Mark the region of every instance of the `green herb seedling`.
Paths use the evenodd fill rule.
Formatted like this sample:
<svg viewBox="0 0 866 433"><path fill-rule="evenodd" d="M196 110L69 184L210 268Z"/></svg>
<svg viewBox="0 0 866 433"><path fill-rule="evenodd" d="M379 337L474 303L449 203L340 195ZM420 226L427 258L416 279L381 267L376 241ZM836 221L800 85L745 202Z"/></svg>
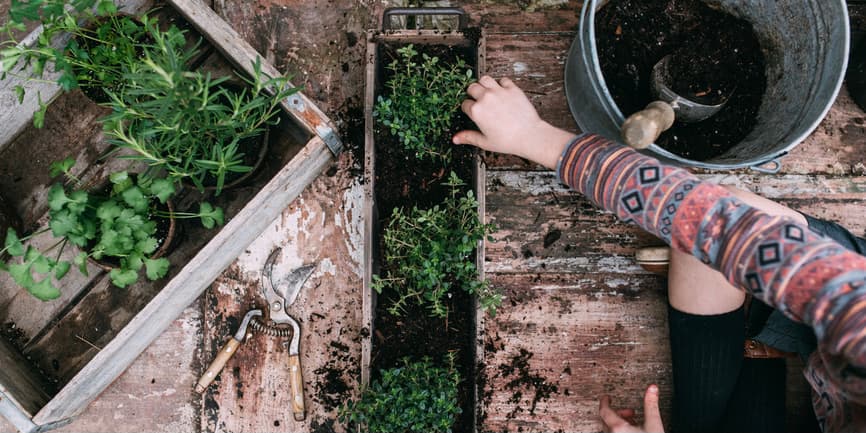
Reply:
<svg viewBox="0 0 866 433"><path fill-rule="evenodd" d="M358 401L349 401L339 412L340 422L366 426L366 431L370 433L450 433L457 416L462 412L457 400L457 388L461 378L454 367L454 353L448 353L448 367L439 367L434 365L428 357L419 362L414 362L404 359L401 366L381 371L378 380L373 381L368 388L364 389Z"/></svg>
<svg viewBox="0 0 866 433"><path fill-rule="evenodd" d="M472 191L468 190L464 196L459 193L465 185L453 171L446 185L451 188L450 196L442 203L426 210L415 207L410 210L395 208L384 234L384 276L373 275L373 288L380 294L385 290L395 291L400 297L389 308L389 312L396 315L400 314L409 302L428 306L433 316L446 317L448 312L444 301L452 290L461 290L477 295L480 305L492 314L501 303L501 295L485 281L478 280L478 272L473 260L473 254L479 242L495 230L493 224L482 224L478 215L478 203Z"/></svg>
<svg viewBox="0 0 866 433"><path fill-rule="evenodd" d="M450 160L451 140L441 140L442 135L450 129L456 111L464 97L465 89L473 80L473 72L461 58L450 65L437 58L422 54L419 62L418 54L413 45L408 45L397 50L399 56L386 67L394 73L386 84L387 96L378 96L374 114L379 122L394 136L398 137L399 141L407 151L413 152L418 159L431 159L438 158L445 161Z"/></svg>

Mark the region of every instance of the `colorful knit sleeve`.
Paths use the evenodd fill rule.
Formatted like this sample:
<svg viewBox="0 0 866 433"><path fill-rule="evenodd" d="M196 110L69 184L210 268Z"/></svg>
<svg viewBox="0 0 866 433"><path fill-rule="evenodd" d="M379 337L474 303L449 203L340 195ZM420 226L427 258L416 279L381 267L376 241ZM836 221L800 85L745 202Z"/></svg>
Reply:
<svg viewBox="0 0 866 433"><path fill-rule="evenodd" d="M621 220L636 224L657 236L673 247L693 255L724 274L731 284L748 292L792 318L812 326L819 341L819 352L830 375L851 399L866 404L866 258L849 251L828 238L824 238L788 218L771 216L747 205L720 186L704 182L685 170L671 166L594 134L584 134L576 138L563 152L557 171L561 180L601 207L616 214Z"/></svg>

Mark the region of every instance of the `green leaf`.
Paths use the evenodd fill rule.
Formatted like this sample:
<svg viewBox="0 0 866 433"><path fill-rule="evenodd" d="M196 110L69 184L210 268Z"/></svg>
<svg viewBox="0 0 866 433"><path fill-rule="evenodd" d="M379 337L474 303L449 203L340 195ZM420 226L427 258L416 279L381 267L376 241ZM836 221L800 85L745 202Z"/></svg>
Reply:
<svg viewBox="0 0 866 433"><path fill-rule="evenodd" d="M110 174L109 179L112 184L119 184L129 179L129 176L127 171L120 171L122 172L118 172Z"/></svg>
<svg viewBox="0 0 866 433"><path fill-rule="evenodd" d="M161 258L157 259L145 259L146 275L151 280L155 280L163 277L167 274L170 264L170 262L165 258Z"/></svg>
<svg viewBox="0 0 866 433"><path fill-rule="evenodd" d="M138 212L143 212L148 208L149 202L147 198L143 193L140 188L134 186L122 192L121 195L125 203L134 209Z"/></svg>
<svg viewBox="0 0 866 433"><path fill-rule="evenodd" d="M25 288L29 288L35 284L35 282L30 271L30 265L26 263L21 264L10 264L8 267L8 271L10 275L17 284Z"/></svg>
<svg viewBox="0 0 866 433"><path fill-rule="evenodd" d="M57 83L63 90L68 92L78 87L78 82L75 76L71 72L64 71L58 79Z"/></svg>
<svg viewBox="0 0 866 433"><path fill-rule="evenodd" d="M51 272L53 266L50 260L46 256L39 254L33 262L32 269L39 274L46 274Z"/></svg>
<svg viewBox="0 0 866 433"><path fill-rule="evenodd" d="M25 95L25 91L24 87L20 85L17 85L14 87L17 99L19 104L23 103Z"/></svg>
<svg viewBox="0 0 866 433"><path fill-rule="evenodd" d="M9 254L16 257L24 256L24 248L17 234L13 228L9 227L7 231L4 247Z"/></svg>
<svg viewBox="0 0 866 433"><path fill-rule="evenodd" d="M55 177L61 174L69 173L70 169L75 165L75 159L69 157L60 161L56 161L51 164L49 173L51 177ZM50 201L50 195L49 198Z"/></svg>
<svg viewBox="0 0 866 433"><path fill-rule="evenodd" d="M58 211L62 209L70 200L66 195L64 188L59 184L54 184L50 189L47 196L47 200L49 205L49 208L54 211Z"/></svg>
<svg viewBox="0 0 866 433"><path fill-rule="evenodd" d="M73 264L77 265L79 270L84 276L88 276L87 264L88 256L87 252L80 252L73 260Z"/></svg>
<svg viewBox="0 0 866 433"><path fill-rule="evenodd" d="M158 198L161 203L165 203L175 192L175 188L174 183L166 179L155 179L150 187L151 193Z"/></svg>
<svg viewBox="0 0 866 433"><path fill-rule="evenodd" d="M27 288L27 290L35 297L43 301L49 301L60 297L61 293L52 283L50 276Z"/></svg>
<svg viewBox="0 0 866 433"><path fill-rule="evenodd" d="M49 223L53 235L57 237L63 237L77 230L79 226L79 220L68 210L63 210L52 213Z"/></svg>
<svg viewBox="0 0 866 433"><path fill-rule="evenodd" d="M97 5L97 14L103 16L112 15L117 12L117 8L113 1L109 0L101 0Z"/></svg>
<svg viewBox="0 0 866 433"><path fill-rule="evenodd" d="M120 288L124 288L129 285L133 283L137 280L138 276L137 272L133 270L123 270L115 268L110 271L109 275L114 285Z"/></svg>
<svg viewBox="0 0 866 433"><path fill-rule="evenodd" d="M104 221L113 221L121 215L122 209L115 201L105 201L97 207L96 214L97 218Z"/></svg>
<svg viewBox="0 0 866 433"><path fill-rule="evenodd" d="M37 100L39 108L34 113L34 118L33 123L35 128L39 129L43 128L45 116L48 108L47 104L43 103L41 99L41 94L37 91Z"/></svg>
<svg viewBox="0 0 866 433"><path fill-rule="evenodd" d="M71 267L71 263L67 261L59 261L54 267L54 277L58 280L62 279L69 271Z"/></svg>
<svg viewBox="0 0 866 433"><path fill-rule="evenodd" d="M136 245L135 249L145 255L153 253L157 248L159 246L158 241L154 238L149 236L145 238L138 241Z"/></svg>

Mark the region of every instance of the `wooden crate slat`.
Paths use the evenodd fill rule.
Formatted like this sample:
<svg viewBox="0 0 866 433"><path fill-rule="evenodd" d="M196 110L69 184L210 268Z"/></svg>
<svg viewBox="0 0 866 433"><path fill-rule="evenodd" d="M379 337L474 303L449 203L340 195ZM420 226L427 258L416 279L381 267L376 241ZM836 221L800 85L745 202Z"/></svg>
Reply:
<svg viewBox="0 0 866 433"><path fill-rule="evenodd" d="M33 371L18 351L9 344L4 338L0 338L0 365L4 366L0 370L0 390L18 405L20 409L32 415L51 398L44 390L45 386L37 372Z"/></svg>
<svg viewBox="0 0 866 433"><path fill-rule="evenodd" d="M290 202L330 164L332 153L319 137L314 137L298 155L288 164L197 254L111 342L106 346L33 418L37 424L46 424L68 418L78 413L128 367L132 362L213 280L224 269L233 261Z"/></svg>

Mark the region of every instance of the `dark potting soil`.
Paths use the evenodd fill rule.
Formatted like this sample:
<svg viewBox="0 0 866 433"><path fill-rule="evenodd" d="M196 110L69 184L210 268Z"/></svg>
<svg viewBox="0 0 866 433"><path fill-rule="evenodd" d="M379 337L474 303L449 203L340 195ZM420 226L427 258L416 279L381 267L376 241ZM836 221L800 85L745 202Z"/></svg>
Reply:
<svg viewBox="0 0 866 433"><path fill-rule="evenodd" d="M473 297L458 288L447 301L448 316L444 319L431 316L427 307L409 304L403 314L395 317L386 310L397 299L393 292L386 292L378 297L374 323L372 373L374 380L379 370L397 367L404 357L416 361L428 356L437 365L446 365L448 352L456 353L456 367L462 379L458 389L458 398L462 411L453 428L456 433L472 431L474 420L475 311ZM439 160L417 160L413 154L404 150L398 140L387 130L375 124L376 150L376 198L380 218L379 227L387 227L392 212L395 207L410 207L428 208L442 202L450 192L450 188L442 184L453 170L467 185L465 189L470 189L473 182L474 148L451 145L451 138L456 131L476 127L458 108L455 113L452 129L438 139L443 146L453 146L451 162L446 164ZM462 57L471 65L475 65L475 53L473 48L439 45L415 45L419 52L438 57L445 63ZM385 66L393 60L402 44L382 46L380 65ZM379 83L385 83L390 77L390 71L383 67ZM377 94L385 91L377 88ZM377 241L382 244L381 236Z"/></svg>
<svg viewBox="0 0 866 433"><path fill-rule="evenodd" d="M473 297L459 289L446 303L449 312L447 318L432 317L426 307L410 303L405 312L399 316L391 315L386 308L397 300L393 292L386 292L378 297L373 339L372 376L374 380L379 370L397 367L401 364L400 360L407 357L411 360L419 360L428 356L435 365L447 366L446 354L456 353L455 366L461 378L461 382L458 388L458 400L462 411L452 430L456 432L471 432L474 420L474 391L475 317Z"/></svg>
<svg viewBox="0 0 866 433"><path fill-rule="evenodd" d="M689 124L678 122L657 140L657 144L673 153L692 160L703 161L725 153L749 134L757 124L757 113L766 89L765 59L754 30L748 22L708 6L700 0L611 0L596 15L596 39L603 76L614 100L626 117L640 110L657 98L652 92L650 83L653 66L667 55L671 55L670 64L671 88L680 95L697 102L715 104L726 98L728 102L715 116L703 121Z"/></svg>

